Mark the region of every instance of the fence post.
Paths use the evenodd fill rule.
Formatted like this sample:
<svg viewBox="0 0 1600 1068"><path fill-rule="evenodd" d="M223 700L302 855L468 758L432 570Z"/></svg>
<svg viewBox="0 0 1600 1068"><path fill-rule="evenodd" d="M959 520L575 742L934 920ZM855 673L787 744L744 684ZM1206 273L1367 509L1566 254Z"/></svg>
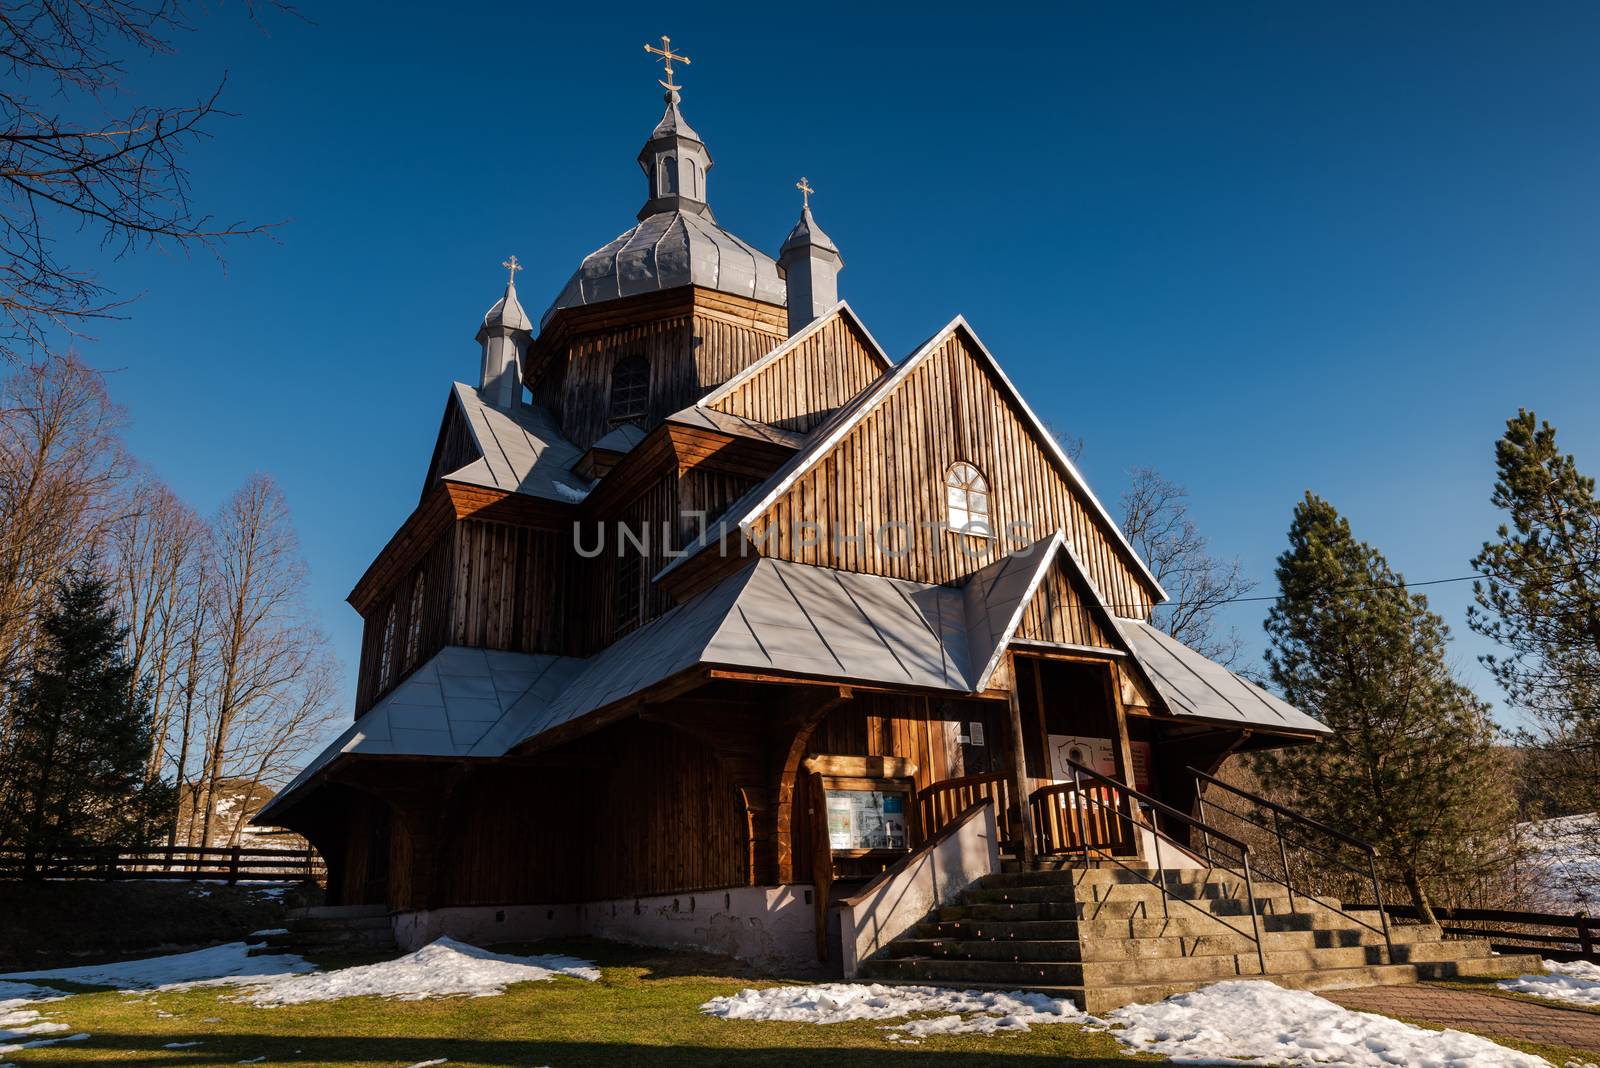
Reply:
<svg viewBox="0 0 1600 1068"><path fill-rule="evenodd" d="M1576 921L1577 930L1582 954L1589 961L1593 963L1600 963L1600 955L1596 954L1593 928L1591 924L1591 919L1586 912L1577 914Z"/></svg>
<svg viewBox="0 0 1600 1068"><path fill-rule="evenodd" d="M237 882L239 874L241 848L237 845L230 848L230 853L227 883L232 884Z"/></svg>

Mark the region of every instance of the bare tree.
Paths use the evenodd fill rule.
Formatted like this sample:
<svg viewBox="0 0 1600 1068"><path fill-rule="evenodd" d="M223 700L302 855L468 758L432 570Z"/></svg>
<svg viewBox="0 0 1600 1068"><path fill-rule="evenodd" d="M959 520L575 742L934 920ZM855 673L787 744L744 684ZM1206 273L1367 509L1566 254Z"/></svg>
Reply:
<svg viewBox="0 0 1600 1068"><path fill-rule="evenodd" d="M115 490L128 472L119 436L123 413L112 404L99 373L70 356L13 369L0 384L0 716L3 712L6 681L16 678L32 644L33 625L43 598L68 566L93 550L115 509Z"/></svg>
<svg viewBox="0 0 1600 1068"><path fill-rule="evenodd" d="M306 575L284 497L270 477L255 474L220 510L213 528L213 582L210 590L213 676L205 721L199 844L211 843L215 798L224 779L247 777L259 783L316 740L330 713L332 689L326 639L305 617L303 602Z"/></svg>
<svg viewBox="0 0 1600 1068"><path fill-rule="evenodd" d="M9 77L0 86L0 313L0 355L15 359L21 351L50 351L53 330L74 334L85 321L113 315L118 304L92 274L61 262L56 253L56 230L79 229L98 235L102 247L116 255L144 247L204 248L216 254L222 239L263 233L264 227L237 222L220 223L194 209L183 155L224 113L217 107L222 84L190 104L170 105L121 102L122 53L157 54L169 51L172 38L184 27L182 0L34 0L0 5L0 61Z"/></svg>
<svg viewBox="0 0 1600 1068"><path fill-rule="evenodd" d="M135 686L145 687L152 705L154 725L152 749L147 766L147 779L156 780L167 770L169 734L184 695L185 631L194 617L193 602L202 595L203 575L201 567L206 530L199 517L164 484L148 474L134 484L125 504L109 524L105 564L121 618L127 626L126 647Z"/></svg>
<svg viewBox="0 0 1600 1068"><path fill-rule="evenodd" d="M1148 467L1134 470L1130 487L1123 495L1123 531L1172 598L1168 604L1157 608L1152 621L1180 642L1229 667L1239 659L1243 643L1236 632L1219 633L1215 614L1222 605L1248 594L1257 584L1244 576L1240 562L1219 559L1207 553L1207 542L1190 517L1186 490Z"/></svg>

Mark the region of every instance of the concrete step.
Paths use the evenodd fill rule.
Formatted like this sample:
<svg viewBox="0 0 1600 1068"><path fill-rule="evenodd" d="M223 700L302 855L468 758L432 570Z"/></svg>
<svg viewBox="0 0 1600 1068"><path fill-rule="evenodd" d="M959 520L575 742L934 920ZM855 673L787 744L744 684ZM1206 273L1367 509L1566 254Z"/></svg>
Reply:
<svg viewBox="0 0 1600 1068"><path fill-rule="evenodd" d="M1247 888L1242 882L1219 880L1203 883L1181 883L1164 887L1146 883L1088 884L1067 878L1020 884L1009 884L991 887L987 883L988 875L983 886L964 890L962 900L972 904L989 903L1064 901L1145 901L1159 904L1163 897L1197 902L1224 900L1244 902L1248 899ZM1281 901L1287 904L1290 895L1287 888L1279 884L1259 884L1254 887L1257 902ZM1025 877L1037 879L1056 873L1027 873Z"/></svg>

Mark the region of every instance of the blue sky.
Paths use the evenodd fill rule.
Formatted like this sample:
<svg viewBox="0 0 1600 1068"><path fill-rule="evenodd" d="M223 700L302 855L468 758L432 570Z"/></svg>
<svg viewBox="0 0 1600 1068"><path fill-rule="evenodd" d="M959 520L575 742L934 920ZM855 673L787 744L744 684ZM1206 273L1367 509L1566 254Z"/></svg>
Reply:
<svg viewBox="0 0 1600 1068"><path fill-rule="evenodd" d="M268 470L286 487L313 576L313 606L352 674L360 623L342 598L416 502L449 380L476 375L475 325L504 282L499 263L513 252L527 265L518 288L537 315L584 255L631 225L645 188L633 158L661 112L660 92L642 44L666 31L694 61L682 74L685 113L715 154L709 197L723 225L774 254L799 210L795 179L810 176L816 215L844 253L841 290L896 357L957 313L965 314L1044 418L1088 443L1082 465L1101 499L1116 501L1133 466L1152 465L1190 489L1195 515L1219 555L1238 556L1267 593L1294 502L1308 488L1327 497L1413 581L1460 575L1494 525L1492 443L1518 405L1535 407L1591 472L1600 472L1600 211L1600 6L1572 3L1521 5L1055 4L981 20L973 7L605 6L603 15L525 5L305 4L306 22L266 11L254 26L235 4L199 14L173 56L132 65L126 84L139 97L190 99L228 73L227 119L191 157L198 200L221 219L286 220L274 239L231 246L225 271L209 258L142 254L109 263L75 237L63 249L138 303L83 347L132 415L131 446L195 506L208 512L253 470ZM1466 586L1428 591L1458 634L1457 655L1485 696L1495 696L1465 625ZM1228 614L1259 656L1263 603Z"/></svg>

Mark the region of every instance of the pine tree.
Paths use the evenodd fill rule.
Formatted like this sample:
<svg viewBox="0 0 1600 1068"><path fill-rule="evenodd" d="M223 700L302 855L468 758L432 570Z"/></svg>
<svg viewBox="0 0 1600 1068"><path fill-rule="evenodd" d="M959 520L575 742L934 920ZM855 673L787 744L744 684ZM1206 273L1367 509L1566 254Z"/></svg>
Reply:
<svg viewBox="0 0 1600 1068"><path fill-rule="evenodd" d="M1542 730L1532 741L1556 757L1548 766L1571 771L1560 782L1545 784L1555 806L1570 814L1600 808L1600 503L1594 478L1581 474L1573 457L1559 452L1555 429L1524 409L1510 421L1496 448L1498 475L1491 500L1510 518L1472 563L1487 578L1473 587L1478 605L1469 612L1469 625L1501 646L1504 653L1483 658L1510 700L1531 713Z"/></svg>
<svg viewBox="0 0 1600 1068"><path fill-rule="evenodd" d="M102 845L133 846L148 844L160 833L162 816L170 809L170 787L145 775L153 728L146 688L137 685L124 652L124 628L119 624L106 581L83 567L57 581L54 602L40 619L40 647L16 701L0 758L0 840L22 849L26 871L34 872L36 860L60 849Z"/></svg>
<svg viewBox="0 0 1600 1068"><path fill-rule="evenodd" d="M1308 493L1295 509L1287 551L1280 556L1276 573L1281 593L1266 622L1271 646L1267 658L1272 678L1289 702L1310 712L1334 731L1318 744L1275 752L1263 758L1264 770L1294 793L1298 806L1321 821L1375 845L1386 876L1404 884L1425 923L1433 921L1429 887L1477 873L1503 850L1513 818L1509 791L1488 787L1499 779L1493 727L1486 706L1451 674L1446 659L1448 630L1421 595L1411 595L1380 553L1354 537L1349 524L1329 503Z"/></svg>

